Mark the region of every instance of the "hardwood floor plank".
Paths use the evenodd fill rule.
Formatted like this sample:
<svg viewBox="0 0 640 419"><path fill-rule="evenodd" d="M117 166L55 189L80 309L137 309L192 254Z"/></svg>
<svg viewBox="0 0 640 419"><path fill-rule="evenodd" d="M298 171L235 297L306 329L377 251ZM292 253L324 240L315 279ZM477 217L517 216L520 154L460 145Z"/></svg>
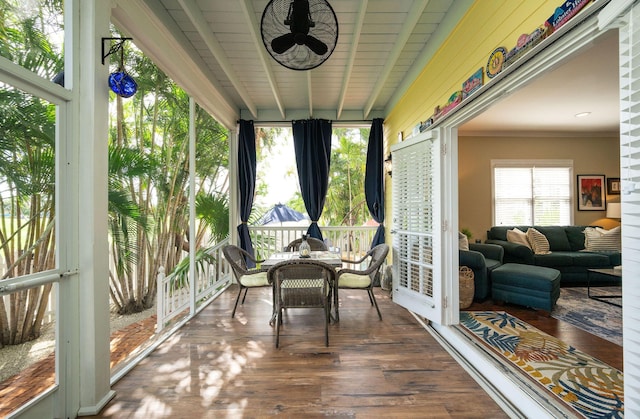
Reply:
<svg viewBox="0 0 640 419"><path fill-rule="evenodd" d="M500 408L407 311L393 303L384 290L375 290L384 319L380 321L366 294L360 291L341 291L341 323L329 325L329 347L324 346L324 318L321 310L288 309L281 329L280 348L275 349L275 329L267 323L271 313L270 290L251 290L244 305L239 306L235 319L229 318L236 289L230 289L175 334L115 385L116 396L96 418L123 417L264 417L278 414L291 417L416 417L428 413L430 417L455 418L508 417ZM474 403L459 403L462 397Z"/></svg>
<svg viewBox="0 0 640 419"><path fill-rule="evenodd" d="M279 350L275 348L275 329L267 323L271 314L271 298L268 290L251 290L244 305L239 306L234 320L230 315L236 291L232 288L200 313L115 385L116 396L97 418L128 417L264 417L276 415L291 417L380 417L412 418L427 415L434 418L503 418L508 417L460 366L416 321L410 313L393 303L386 292L375 289L384 320L379 320L365 292L341 290L340 323L329 325L329 347L324 346L324 319L321 309L289 309L284 317ZM488 310L505 311L622 370L622 348L579 329L533 310L517 306L494 306L491 301L473 304L468 310Z"/></svg>

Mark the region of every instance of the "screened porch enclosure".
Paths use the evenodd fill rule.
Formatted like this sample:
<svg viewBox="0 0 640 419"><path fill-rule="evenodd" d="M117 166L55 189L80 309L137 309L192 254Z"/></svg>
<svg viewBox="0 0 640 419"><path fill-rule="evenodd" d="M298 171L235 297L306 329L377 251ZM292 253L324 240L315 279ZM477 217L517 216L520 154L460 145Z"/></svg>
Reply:
<svg viewBox="0 0 640 419"><path fill-rule="evenodd" d="M165 11L178 3L169 1L155 2L151 1L109 2L66 0L67 87L63 88L15 66L5 60L0 60L0 78L34 95L41 95L60 106L56 140L64 139L57 156L56 190L60 192L56 212L61 215L56 230L58 264L51 274L30 276L21 285L12 280L4 283L0 290L4 294L12 293L15 289L56 283L60 310L56 357L56 383L17 414L26 417L68 417L97 414L114 395L109 365L108 296L108 286L102 279L108 271L106 215L108 210L107 195L107 151L103 136L107 129L108 92L101 90L109 70L101 64L100 38L109 34L109 15L121 27L134 31L144 44L149 55L173 70L183 66L182 78L195 99L198 95L198 85L210 86L207 69L196 64L201 60L196 59L177 42L185 36L175 25L164 26L171 14ZM620 66L624 116L620 153L624 163L621 173L622 201L624 263L628 272L638 271L636 248L636 205L637 198L636 151L637 78L635 60L637 1L613 0L614 10L592 18L532 59L530 66L541 71L546 63L587 42L601 30L613 27L620 30ZM446 269L437 279L447 278L444 294L454 299L445 301L451 311L457 300L457 284L451 274L456 268L456 170L446 162L439 174L442 188L441 201L442 220L429 227L434 235L418 245L420 255L428 255L431 248L441 250L443 256L425 270L441 268ZM235 127L236 113L240 113L219 90L213 89L199 98L204 108L217 112L230 131L230 168L238 168L238 132ZM484 385L490 390L495 371L481 364L476 354L453 336L452 328L436 324L424 325L437 333L439 345L453 344L459 361L485 377ZM464 112L453 113L440 128L445 151L455 157L457 128L474 112L481 110L500 98L490 91L464 106ZM638 411L636 393L638 374L633 352L628 348L625 352L625 367L628 409L632 412ZM246 235L266 253L288 238L283 230L275 235L266 230L246 227ZM370 230L364 230L361 237L354 231L338 232L330 238L340 244L340 249L363 249L362 241L369 240ZM524 71L524 76L514 70L503 78L503 92L518 88L536 74ZM238 196L231 195L231 241L239 242L236 228L243 223ZM625 322L625 346L631 349L635 345L636 327L632 322ZM632 295L636 287L630 276L624 281L625 293ZM625 308L625 316L632 316L638 308L632 301ZM231 190L241 189L237 177L231 176ZM434 294L428 287L418 286L421 293ZM187 300L193 302L197 294L190 290ZM245 7L252 2L246 1L232 6ZM424 256L416 256L418 264L424 262ZM525 396L514 402L530 402ZM413 241L407 240L407 248L412 249ZM386 133L394 138L398 132ZM164 10L156 16L157 7ZM190 266L193 279L195 267Z"/></svg>

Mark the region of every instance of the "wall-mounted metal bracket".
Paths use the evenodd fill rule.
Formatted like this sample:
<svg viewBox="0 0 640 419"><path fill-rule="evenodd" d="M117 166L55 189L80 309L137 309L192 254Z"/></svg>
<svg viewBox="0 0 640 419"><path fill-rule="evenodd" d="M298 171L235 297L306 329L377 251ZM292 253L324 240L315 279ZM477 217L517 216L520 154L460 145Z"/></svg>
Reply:
<svg viewBox="0 0 640 419"><path fill-rule="evenodd" d="M123 48L124 42L131 40L134 38L126 37L103 37L102 40L102 64L105 65L105 59L112 54L118 52ZM105 41L109 41L110 45L109 49L105 54ZM115 43L111 45L111 40L112 41L116 41Z"/></svg>

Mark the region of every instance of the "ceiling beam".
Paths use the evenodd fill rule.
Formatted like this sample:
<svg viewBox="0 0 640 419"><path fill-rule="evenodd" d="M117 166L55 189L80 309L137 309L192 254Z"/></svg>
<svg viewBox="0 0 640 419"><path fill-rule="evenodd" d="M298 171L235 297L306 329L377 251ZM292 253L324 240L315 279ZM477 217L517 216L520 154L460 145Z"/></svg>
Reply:
<svg viewBox="0 0 640 419"><path fill-rule="evenodd" d="M285 118L286 114L282 98L269 62L271 57L268 56L263 44L261 36L256 29L260 28L260 23L257 21L255 11L252 6L252 0L244 0L240 2L246 20L248 21L248 27L259 58L267 78L275 101L282 118Z"/></svg>
<svg viewBox="0 0 640 419"><path fill-rule="evenodd" d="M384 115L389 114L419 75L457 25L468 10L473 4L474 0L455 0L434 32L432 33L424 47L411 66L386 105Z"/></svg>
<svg viewBox="0 0 640 419"><path fill-rule="evenodd" d="M364 118L366 119L371 111L375 103L398 59L407 42L430 0L422 0L420 1L415 1L407 14L407 19L400 33L398 34L397 41L392 49L374 88L364 109Z"/></svg>
<svg viewBox="0 0 640 419"><path fill-rule="evenodd" d="M227 128L235 127L240 112L210 72L206 71L206 65L194 51L188 51L183 48L188 42L185 36L176 26L174 21L167 15L166 10L159 8L161 2L131 1L117 3L112 9L112 23L122 31L125 35L134 37L134 44L174 81L190 95L219 122Z"/></svg>
<svg viewBox="0 0 640 419"><path fill-rule="evenodd" d="M234 70L223 49L213 34L211 29L202 12L195 2L184 0L178 0L180 5L194 26L212 54L218 62L226 76L242 99L245 105L254 117L257 117L257 108L255 104L241 82L235 74Z"/></svg>
<svg viewBox="0 0 640 419"><path fill-rule="evenodd" d="M352 73L356 55L364 20L368 4L368 0L362 0L360 10L355 25L347 65L345 69L339 101L337 105L336 118L340 119L346 97L347 90Z"/></svg>

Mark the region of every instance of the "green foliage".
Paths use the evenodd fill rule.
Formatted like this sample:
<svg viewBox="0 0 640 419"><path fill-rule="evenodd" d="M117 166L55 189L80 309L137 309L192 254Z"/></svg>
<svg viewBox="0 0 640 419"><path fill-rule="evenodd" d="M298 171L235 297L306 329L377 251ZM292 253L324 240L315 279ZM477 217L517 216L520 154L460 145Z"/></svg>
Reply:
<svg viewBox="0 0 640 419"><path fill-rule="evenodd" d="M213 242L219 242L228 236L229 232L229 214L228 199L226 195L218 194L207 194L201 193L196 198L196 214L204 223L209 229L212 235Z"/></svg>
<svg viewBox="0 0 640 419"><path fill-rule="evenodd" d="M53 39L59 37L63 30L61 21L62 17L63 0L53 0L34 2L25 2L21 0L0 0L0 55L25 68L30 70L44 78L51 80L58 72L62 71L63 65L61 46L54 43Z"/></svg>
<svg viewBox="0 0 640 419"><path fill-rule="evenodd" d="M110 231L112 238L112 254L117 270L112 275L111 295L120 313L142 310L151 306L155 295L155 278L161 265L170 274L188 254L190 240L195 240L197 249L227 237L229 231L228 186L228 154L227 131L204 111L196 106L195 184L197 224L195 237L189 237L189 96L148 59L133 47L128 47L125 52L126 69L137 79L138 93L128 100L112 95L112 117L109 137L111 145L110 162Z"/></svg>
<svg viewBox="0 0 640 419"><path fill-rule="evenodd" d="M7 84L0 84L0 183L3 187L0 209L3 216L0 220L0 254L7 268L2 279L38 273L55 268L55 136L56 110L54 106L41 98L26 93ZM63 61L45 28L57 29L46 19L61 15L62 1L37 2L36 8L25 6L24 2L0 0L0 55L44 78L51 79L63 67ZM9 310L5 306L5 298L0 299L0 347L9 344L20 344L38 337L50 294L51 284L25 291L19 291L8 296Z"/></svg>
<svg viewBox="0 0 640 419"><path fill-rule="evenodd" d="M190 257L184 257L176 266L172 273L173 277L171 283L172 289L182 288L188 286L189 282L188 282L190 266ZM196 249L195 265L196 271L200 273L205 272L206 266L209 264L214 265L217 263L216 258L209 253L209 249L206 248Z"/></svg>
<svg viewBox="0 0 640 419"><path fill-rule="evenodd" d="M335 128L333 132L331 162L329 177L329 185L321 218L320 225L346 225L355 226L364 224L370 217L365 198L364 189L364 181L369 129L357 129ZM282 131L261 129L262 134L257 136L258 139L268 138L268 145L263 144L258 147L258 161L269 160L271 151L278 147L282 147L282 141L292 141L292 138L281 137ZM307 213L300 191L291 191L291 197L285 204L301 213ZM266 184L267 173L260 171L257 177L256 196L266 195L271 187L282 187ZM297 179L297 172L295 168L295 156L291 155L289 161L293 162L293 172L289 174ZM252 215L267 210L255 204ZM263 167L269 168L269 164L259 163L259 171ZM284 164L279 159L275 164Z"/></svg>
<svg viewBox="0 0 640 419"><path fill-rule="evenodd" d="M321 220L323 225L345 225L354 226L364 224L370 217L366 203L364 191L364 183L368 135L369 129L334 129L334 136L338 137L338 142L332 149L329 187Z"/></svg>

